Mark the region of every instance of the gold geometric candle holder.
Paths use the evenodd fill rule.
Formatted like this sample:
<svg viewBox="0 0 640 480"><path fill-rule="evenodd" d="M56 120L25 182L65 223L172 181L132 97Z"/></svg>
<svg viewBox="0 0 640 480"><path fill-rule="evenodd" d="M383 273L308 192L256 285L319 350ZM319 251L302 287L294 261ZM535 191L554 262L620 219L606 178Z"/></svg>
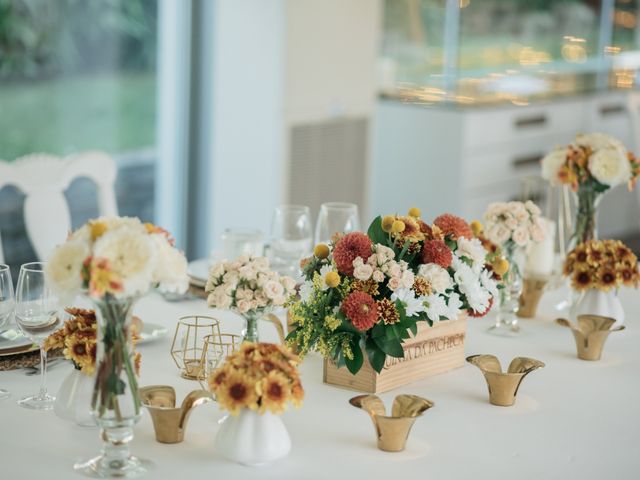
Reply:
<svg viewBox="0 0 640 480"><path fill-rule="evenodd" d="M202 361L205 341L205 337L210 336L220 336L219 321L213 317L198 315L181 317L178 322L171 347L171 355L179 369L182 377L187 379L198 380L203 379L205 374Z"/></svg>
<svg viewBox="0 0 640 480"><path fill-rule="evenodd" d="M209 335L204 338L204 344L201 359L201 365L203 365L203 373L202 377L199 381L203 389L207 389L206 380L211 373L230 355L241 347L243 336L234 334L222 333L221 334Z"/></svg>
<svg viewBox="0 0 640 480"><path fill-rule="evenodd" d="M508 371L503 373L499 360L493 355L475 355L467 357L466 361L480 369L484 376L489 389L490 403L499 406L512 406L515 402L516 396L520 385L525 376L536 369L544 367L544 363L535 359L524 357L517 357L512 360L508 368Z"/></svg>
<svg viewBox="0 0 640 480"><path fill-rule="evenodd" d="M624 325L611 329L616 320L612 318L595 315L579 315L577 318L577 325L573 324L567 320L562 318L556 320L557 324L571 329L575 340L578 358L583 360L596 361L601 358L604 345L610 333L613 332L624 330Z"/></svg>
<svg viewBox="0 0 640 480"><path fill-rule="evenodd" d="M380 450L391 452L398 452L404 450L411 429L416 419L421 416L423 412L434 406L434 402L415 395L399 395L394 399L391 416L387 416L384 404L377 395L360 395L349 399L350 404L365 411L369 414L374 425L377 437L377 445Z"/></svg>

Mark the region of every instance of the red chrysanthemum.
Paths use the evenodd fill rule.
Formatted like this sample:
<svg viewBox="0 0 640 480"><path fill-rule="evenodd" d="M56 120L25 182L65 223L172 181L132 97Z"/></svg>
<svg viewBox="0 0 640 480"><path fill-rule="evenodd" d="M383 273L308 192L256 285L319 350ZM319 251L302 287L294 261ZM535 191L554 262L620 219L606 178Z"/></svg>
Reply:
<svg viewBox="0 0 640 480"><path fill-rule="evenodd" d="M358 291L354 291L347 296L343 302L342 306L342 310L357 329L361 331L365 331L376 325L378 318L378 314L377 305L374 299L369 295L363 292Z"/></svg>
<svg viewBox="0 0 640 480"><path fill-rule="evenodd" d="M445 236L449 236L455 239L462 237L469 239L473 239L473 233L471 228L465 220L457 216L450 214L443 214L436 218L433 223L441 229Z"/></svg>
<svg viewBox="0 0 640 480"><path fill-rule="evenodd" d="M468 309L468 312L469 316L476 318L484 317L491 309L493 305L494 300L492 296L489 301L488 307L487 307L485 311L481 312L476 312L476 311L472 309Z"/></svg>
<svg viewBox="0 0 640 480"><path fill-rule="evenodd" d="M421 255L422 255L422 262L426 264L429 263L435 263L443 268L447 268L451 265L452 259L452 252L443 240L429 240L424 242Z"/></svg>
<svg viewBox="0 0 640 480"><path fill-rule="evenodd" d="M365 262L371 254L372 243L368 236L360 232L353 232L347 234L340 239L335 246L333 252L333 258L340 273L352 276L354 271L353 262L357 257L361 257Z"/></svg>

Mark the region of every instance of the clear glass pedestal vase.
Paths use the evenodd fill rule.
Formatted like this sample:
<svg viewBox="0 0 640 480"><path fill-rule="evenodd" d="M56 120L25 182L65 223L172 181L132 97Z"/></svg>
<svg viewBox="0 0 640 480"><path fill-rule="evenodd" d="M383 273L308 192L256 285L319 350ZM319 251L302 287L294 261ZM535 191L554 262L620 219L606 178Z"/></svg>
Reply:
<svg viewBox="0 0 640 480"><path fill-rule="evenodd" d="M95 381L94 376L83 373L78 369L74 367L69 373L61 385L56 395L56 399L54 405L54 413L60 418L74 422L81 426L95 426L96 423L91 411L91 405L92 393Z"/></svg>
<svg viewBox="0 0 640 480"><path fill-rule="evenodd" d="M489 332L493 334L507 336L514 336L520 332L520 327L517 314L519 307L519 299L523 289L523 279L522 275L524 266L525 252L523 248L517 247L514 243L503 247L504 254L509 264L509 269L503 278L504 288L500 289L499 294L499 302L498 309L494 324L489 328Z"/></svg>
<svg viewBox="0 0 640 480"><path fill-rule="evenodd" d="M151 462L131 456L128 445L133 438L133 427L140 419L141 411L131 339L131 314L136 298L126 298L120 299L107 295L104 299L95 302L98 327L98 346L94 389L92 397L92 414L101 430L100 435L103 445L100 455L90 459L76 463L74 469L91 477L104 478L131 478L140 476L150 470Z"/></svg>

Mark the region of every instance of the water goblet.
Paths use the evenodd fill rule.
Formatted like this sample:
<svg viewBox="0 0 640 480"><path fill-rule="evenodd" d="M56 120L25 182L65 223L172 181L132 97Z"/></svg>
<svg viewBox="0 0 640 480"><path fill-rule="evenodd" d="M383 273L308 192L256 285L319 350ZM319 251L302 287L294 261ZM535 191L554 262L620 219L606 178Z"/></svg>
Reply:
<svg viewBox="0 0 640 480"><path fill-rule="evenodd" d="M337 202L322 203L316 225L315 234L315 243L330 243L332 236L336 233L347 233L360 230L360 223L357 205L351 203Z"/></svg>
<svg viewBox="0 0 640 480"><path fill-rule="evenodd" d="M43 345L46 338L61 326L61 320L58 314L59 300L48 287L44 274L45 262L31 262L21 266L16 291L15 319L18 326L25 336L39 346L41 358L40 371L41 382L39 393L22 398L18 403L22 407L39 410L49 410L53 408L55 397L48 394L46 387L46 368L47 354Z"/></svg>
<svg viewBox="0 0 640 480"><path fill-rule="evenodd" d="M299 261L311 253L313 240L310 213L309 207L298 205L282 205L275 208L271 228L271 236L268 250L272 268L280 273L294 277L299 277Z"/></svg>
<svg viewBox="0 0 640 480"><path fill-rule="evenodd" d="M11 273L8 265L4 264L0 264L0 331L9 324L13 315L15 303ZM9 397L10 393L6 390L0 388L0 400L3 400Z"/></svg>

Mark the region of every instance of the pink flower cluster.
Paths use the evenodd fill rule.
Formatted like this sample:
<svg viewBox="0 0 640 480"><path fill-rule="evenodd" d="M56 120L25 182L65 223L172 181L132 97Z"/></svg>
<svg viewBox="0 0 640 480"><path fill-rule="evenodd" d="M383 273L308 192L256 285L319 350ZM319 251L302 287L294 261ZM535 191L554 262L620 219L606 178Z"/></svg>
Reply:
<svg viewBox="0 0 640 480"><path fill-rule="evenodd" d="M372 248L372 254L365 260L361 257L356 257L353 261L353 276L358 280L365 281L372 279L378 283L383 283L388 276L389 278L387 286L392 291L402 288L410 289L413 285L415 277L414 273L410 270L407 262L403 261L398 262L394 260L395 254L391 248L376 243Z"/></svg>
<svg viewBox="0 0 640 480"><path fill-rule="evenodd" d="M235 260L220 262L212 266L205 290L209 293L207 301L209 306L215 308L237 310L241 315L251 311L262 311L271 307L282 306L290 296L295 293L295 282L291 277L281 276L269 269L269 260L264 257L254 257L247 255L242 255Z"/></svg>
<svg viewBox="0 0 640 480"><path fill-rule="evenodd" d="M485 220L485 232L487 239L499 245L504 246L508 241L512 241L519 247L526 247L532 242L539 242L543 240L545 236L545 229L544 224L541 218L541 212L538 206L531 201L521 202L512 201L510 202L494 203L490 204L484 216Z"/></svg>

